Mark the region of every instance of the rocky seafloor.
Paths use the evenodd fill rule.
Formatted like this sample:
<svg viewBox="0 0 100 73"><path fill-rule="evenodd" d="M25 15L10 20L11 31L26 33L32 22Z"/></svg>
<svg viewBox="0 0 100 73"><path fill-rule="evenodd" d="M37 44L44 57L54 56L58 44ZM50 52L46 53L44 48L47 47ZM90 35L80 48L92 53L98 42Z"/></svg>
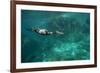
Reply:
<svg viewBox="0 0 100 73"><path fill-rule="evenodd" d="M86 60L90 59L90 14L88 13L70 12L62 12L46 11L42 11L26 10L22 10L21 13L21 61L22 63L33 62L45 62L60 61L64 61L81 60ZM28 31L27 28L35 28L48 29L50 31L54 31L58 30L65 33L63 34L65 35L41 35L31 31Z"/></svg>

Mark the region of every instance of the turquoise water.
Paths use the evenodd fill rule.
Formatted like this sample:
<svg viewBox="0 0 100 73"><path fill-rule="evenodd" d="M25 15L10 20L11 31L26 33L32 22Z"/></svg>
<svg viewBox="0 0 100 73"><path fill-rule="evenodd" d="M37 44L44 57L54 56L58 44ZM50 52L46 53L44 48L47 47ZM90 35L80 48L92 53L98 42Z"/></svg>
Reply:
<svg viewBox="0 0 100 73"><path fill-rule="evenodd" d="M64 61L81 60L86 60L90 59L90 15L89 13L69 12L63 12L49 11L45 11L27 10L21 10L21 61L22 63L35 62L45 62L60 61ZM36 29L37 28L45 29L49 29L48 30L53 32L57 30L63 32L65 33L62 35L42 35L35 33L37 32L31 32L33 31L27 29L30 29L32 28Z"/></svg>

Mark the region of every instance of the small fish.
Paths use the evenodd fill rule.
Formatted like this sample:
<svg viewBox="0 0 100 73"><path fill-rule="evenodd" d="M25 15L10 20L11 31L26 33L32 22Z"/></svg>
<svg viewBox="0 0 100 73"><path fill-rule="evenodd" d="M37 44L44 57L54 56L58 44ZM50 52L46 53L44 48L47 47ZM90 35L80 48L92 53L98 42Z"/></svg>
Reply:
<svg viewBox="0 0 100 73"><path fill-rule="evenodd" d="M56 31L56 35L57 34L63 35L65 33L58 31Z"/></svg>

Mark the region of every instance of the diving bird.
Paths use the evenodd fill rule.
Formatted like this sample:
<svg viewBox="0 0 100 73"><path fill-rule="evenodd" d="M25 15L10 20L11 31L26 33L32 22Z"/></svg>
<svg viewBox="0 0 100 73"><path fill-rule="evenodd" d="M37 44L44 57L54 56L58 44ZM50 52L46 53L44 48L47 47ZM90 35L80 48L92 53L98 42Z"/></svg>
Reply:
<svg viewBox="0 0 100 73"><path fill-rule="evenodd" d="M32 32L35 32L42 35L53 35L54 34L63 35L65 33L58 31L53 32L46 30L48 29L39 29L41 28L33 29L32 27Z"/></svg>

